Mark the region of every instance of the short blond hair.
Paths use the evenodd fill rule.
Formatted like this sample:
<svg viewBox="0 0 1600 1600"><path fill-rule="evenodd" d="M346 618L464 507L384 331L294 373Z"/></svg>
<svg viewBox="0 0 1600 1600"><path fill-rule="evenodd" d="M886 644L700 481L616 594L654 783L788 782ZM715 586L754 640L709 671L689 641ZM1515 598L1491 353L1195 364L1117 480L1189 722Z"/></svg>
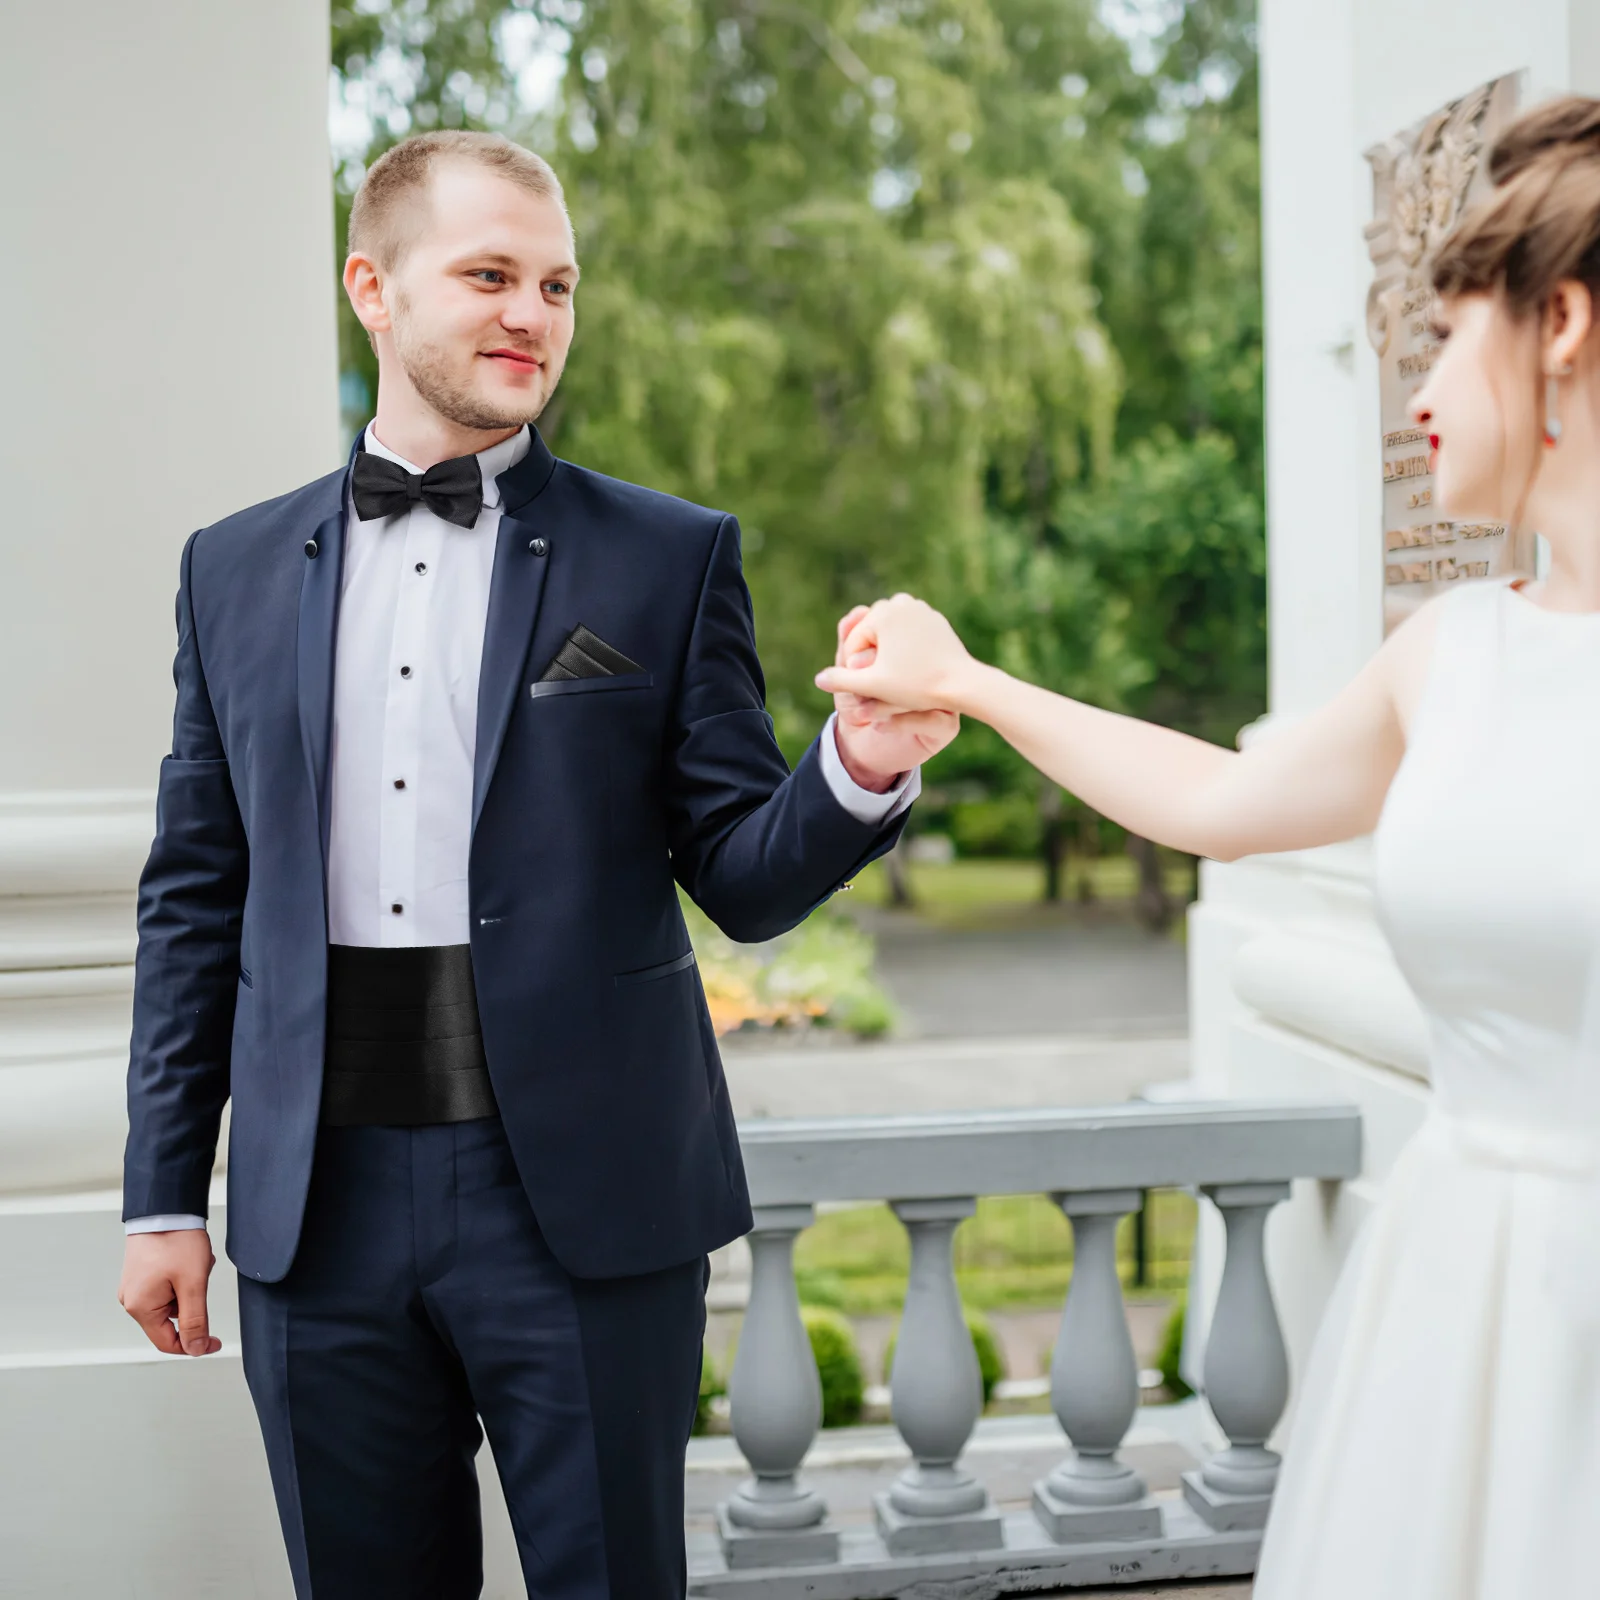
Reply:
<svg viewBox="0 0 1600 1600"><path fill-rule="evenodd" d="M442 160L467 160L489 169L538 197L554 199L565 210L564 194L558 176L543 158L499 134L462 130L441 130L411 136L390 149L367 171L353 200L348 229L347 252L366 255L387 273L397 266L415 239L416 200L425 192L435 164Z"/></svg>

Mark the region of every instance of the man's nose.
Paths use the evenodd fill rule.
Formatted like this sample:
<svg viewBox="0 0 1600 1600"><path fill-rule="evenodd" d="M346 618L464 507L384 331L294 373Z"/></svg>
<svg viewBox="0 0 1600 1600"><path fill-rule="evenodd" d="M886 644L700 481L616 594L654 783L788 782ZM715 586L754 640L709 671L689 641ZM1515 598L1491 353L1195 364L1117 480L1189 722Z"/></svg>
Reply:
<svg viewBox="0 0 1600 1600"><path fill-rule="evenodd" d="M542 286L535 286L531 289L520 291L503 310L501 320L508 332L519 332L541 341L548 332L550 321L550 309L543 295Z"/></svg>

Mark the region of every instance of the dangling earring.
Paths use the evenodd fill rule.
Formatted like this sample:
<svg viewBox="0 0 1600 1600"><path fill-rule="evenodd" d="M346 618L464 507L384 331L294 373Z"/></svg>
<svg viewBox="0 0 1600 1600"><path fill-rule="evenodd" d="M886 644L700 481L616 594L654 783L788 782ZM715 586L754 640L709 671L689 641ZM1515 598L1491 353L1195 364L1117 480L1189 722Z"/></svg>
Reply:
<svg viewBox="0 0 1600 1600"><path fill-rule="evenodd" d="M1546 414L1543 433L1543 441L1546 448L1554 448L1561 438L1562 426L1557 413L1558 391L1558 379L1570 376L1573 369L1570 363L1550 370L1546 376Z"/></svg>

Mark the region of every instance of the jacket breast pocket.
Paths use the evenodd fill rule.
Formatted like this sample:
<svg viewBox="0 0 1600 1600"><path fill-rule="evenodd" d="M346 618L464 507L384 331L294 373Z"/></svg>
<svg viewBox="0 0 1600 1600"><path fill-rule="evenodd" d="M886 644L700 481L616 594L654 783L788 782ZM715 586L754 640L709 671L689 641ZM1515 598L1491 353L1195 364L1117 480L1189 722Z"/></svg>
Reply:
<svg viewBox="0 0 1600 1600"><path fill-rule="evenodd" d="M552 697L574 694L647 689L653 685L653 675L647 672L569 679L536 681L529 686L531 698L535 701Z"/></svg>

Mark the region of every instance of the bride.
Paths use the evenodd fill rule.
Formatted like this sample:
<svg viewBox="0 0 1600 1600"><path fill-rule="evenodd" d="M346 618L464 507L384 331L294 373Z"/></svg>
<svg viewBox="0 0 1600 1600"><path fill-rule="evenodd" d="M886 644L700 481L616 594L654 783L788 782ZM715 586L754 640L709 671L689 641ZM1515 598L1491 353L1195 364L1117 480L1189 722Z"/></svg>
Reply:
<svg viewBox="0 0 1600 1600"><path fill-rule="evenodd" d="M1384 931L1430 1023L1433 1110L1401 1158L1346 1267L1318 1339L1260 1561L1255 1600L1510 1600L1600 1594L1600 978L1600 337L1600 101L1569 97L1533 110L1508 129L1490 159L1495 188L1443 245L1432 266L1441 352L1410 413L1430 433L1443 515L1537 529L1549 543L1547 577L1461 585L1418 609L1328 706L1240 754L1057 696L973 660L941 614L905 594L850 614L838 665L818 675L818 686L907 709L943 707L987 722L1048 776L1135 833L1215 860L1319 845L1375 831L1375 890Z"/></svg>

